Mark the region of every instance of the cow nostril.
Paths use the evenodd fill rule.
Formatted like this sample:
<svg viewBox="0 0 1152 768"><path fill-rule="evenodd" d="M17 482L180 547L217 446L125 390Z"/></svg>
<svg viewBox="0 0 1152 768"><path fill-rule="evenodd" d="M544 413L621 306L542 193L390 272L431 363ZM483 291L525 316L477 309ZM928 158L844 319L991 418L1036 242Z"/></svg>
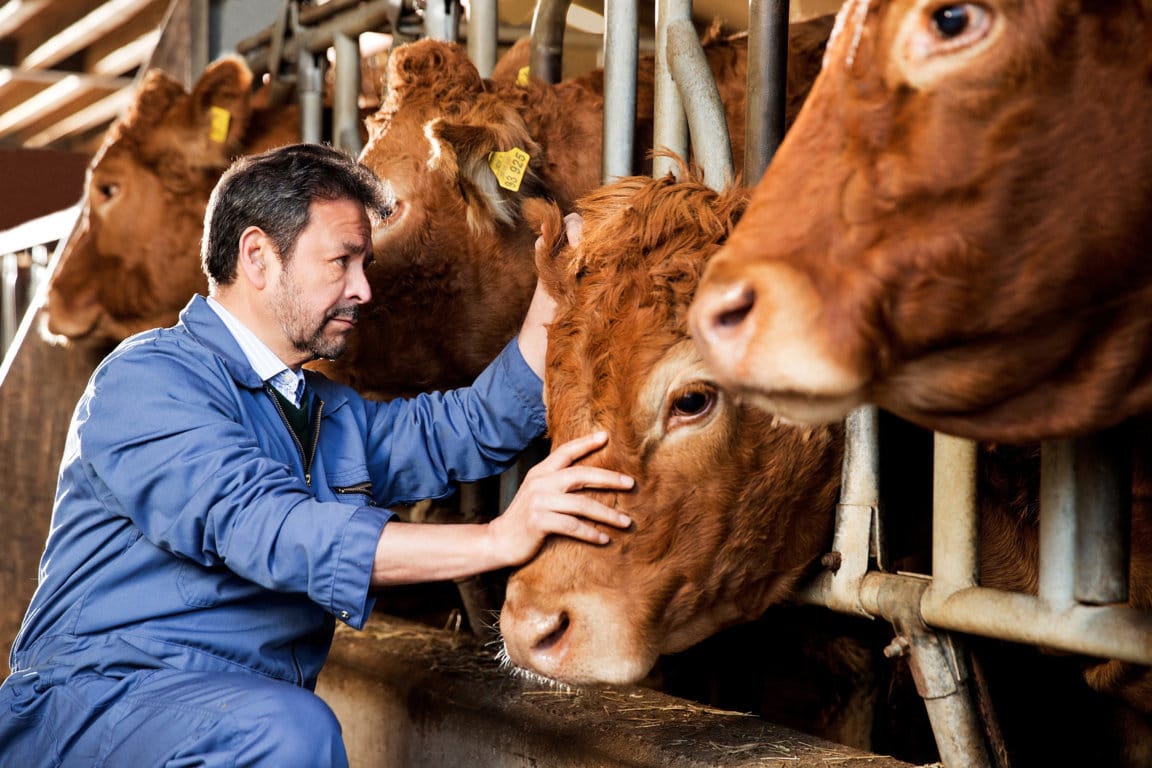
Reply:
<svg viewBox="0 0 1152 768"><path fill-rule="evenodd" d="M752 309L756 300L755 290L751 286L746 285L730 290L716 309L714 316L714 325L718 328L732 328L741 325Z"/></svg>
<svg viewBox="0 0 1152 768"><path fill-rule="evenodd" d="M561 612L557 618L556 627L536 641L534 650L541 651L548 651L561 641L570 626L570 619L567 612Z"/></svg>

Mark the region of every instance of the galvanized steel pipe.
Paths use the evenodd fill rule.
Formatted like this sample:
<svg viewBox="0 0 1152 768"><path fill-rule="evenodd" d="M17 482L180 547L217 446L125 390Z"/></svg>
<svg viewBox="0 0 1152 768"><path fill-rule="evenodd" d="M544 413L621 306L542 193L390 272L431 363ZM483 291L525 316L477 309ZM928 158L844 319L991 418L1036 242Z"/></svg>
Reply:
<svg viewBox="0 0 1152 768"><path fill-rule="evenodd" d="M658 0L656 6L654 93L654 149L667 149L684 159L688 159L688 126L684 106L670 70L668 39L667 31L672 22L679 20L691 21L691 0ZM652 173L654 177L661 177L671 173L677 176L679 168L671 157L654 157Z"/></svg>
<svg viewBox="0 0 1152 768"><path fill-rule="evenodd" d="M533 16L531 27L530 71L532 75L550 83L559 82L562 76L562 58L567 11L571 0L538 0Z"/></svg>
<svg viewBox="0 0 1152 768"><path fill-rule="evenodd" d="M604 58L604 100L602 172L602 181L607 183L617 178L633 173L634 167L638 53L638 19L637 0L605 0Z"/></svg>
<svg viewBox="0 0 1152 768"><path fill-rule="evenodd" d="M468 8L467 33L467 49L469 57L482 77L487 78L491 76L497 60L499 17L496 0L470 0Z"/></svg>
<svg viewBox="0 0 1152 768"><path fill-rule="evenodd" d="M666 32L668 66L684 105L691 136L694 160L703 170L705 184L718 191L728 186L733 179L732 156L724 108L697 33L690 19L669 19Z"/></svg>
<svg viewBox="0 0 1152 768"><path fill-rule="evenodd" d="M361 62L358 38L338 32L333 38L335 58L334 72L335 76L333 106L333 140L336 147L347 151L354 156L359 156L362 146L360 131L361 121L359 106L359 100L361 89Z"/></svg>
<svg viewBox="0 0 1152 768"><path fill-rule="evenodd" d="M756 184L763 174L784 137L790 0L749 0L747 89L745 153L741 160L743 165L743 183L748 186Z"/></svg>

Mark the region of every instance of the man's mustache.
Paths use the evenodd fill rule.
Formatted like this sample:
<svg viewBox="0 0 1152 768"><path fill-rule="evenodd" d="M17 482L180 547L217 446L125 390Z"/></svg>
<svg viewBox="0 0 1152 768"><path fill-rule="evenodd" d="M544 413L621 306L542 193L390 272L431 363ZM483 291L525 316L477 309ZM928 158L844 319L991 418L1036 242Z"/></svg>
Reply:
<svg viewBox="0 0 1152 768"><path fill-rule="evenodd" d="M353 305L349 307L337 308L328 313L326 320L341 319L347 320L353 323L359 322L360 309L358 305Z"/></svg>

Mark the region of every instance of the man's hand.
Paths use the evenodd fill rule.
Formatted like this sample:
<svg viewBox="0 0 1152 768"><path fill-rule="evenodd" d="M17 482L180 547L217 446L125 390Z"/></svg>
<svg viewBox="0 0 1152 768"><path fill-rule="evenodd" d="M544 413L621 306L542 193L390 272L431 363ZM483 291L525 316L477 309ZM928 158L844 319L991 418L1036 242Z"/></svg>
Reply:
<svg viewBox="0 0 1152 768"><path fill-rule="evenodd" d="M507 510L488 525L491 551L494 557L509 566L522 564L535 556L548 534L558 534L596 544L604 544L610 541L609 535L594 526L593 521L622 529L631 525L631 519L587 495L575 492L582 489L627 490L634 486L633 478L615 471L587 465L573 465L576 460L603 446L608 440L605 432L597 432L565 443L553 449L552 453L528 472Z"/></svg>
<svg viewBox="0 0 1152 768"><path fill-rule="evenodd" d="M594 522L624 529L631 524L630 518L578 491L585 489L626 491L634 487L634 479L616 471L573 463L606 444L607 434L599 432L564 443L529 471L505 513L486 524L426 524L392 521L386 524L378 542L371 580L373 587L461 578L526 562L538 552L547 536L557 534L596 544L608 543L608 535L595 527Z"/></svg>

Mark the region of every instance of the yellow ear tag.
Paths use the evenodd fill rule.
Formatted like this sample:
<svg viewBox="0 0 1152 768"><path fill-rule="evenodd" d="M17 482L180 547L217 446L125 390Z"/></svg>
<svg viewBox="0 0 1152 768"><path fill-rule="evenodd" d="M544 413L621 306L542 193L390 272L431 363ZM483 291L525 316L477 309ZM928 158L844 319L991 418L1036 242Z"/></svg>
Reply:
<svg viewBox="0 0 1152 768"><path fill-rule="evenodd" d="M520 86L525 86L529 83L530 75L530 66L526 66L519 69L516 80L516 84Z"/></svg>
<svg viewBox="0 0 1152 768"><path fill-rule="evenodd" d="M217 143L224 143L227 138L230 125L231 116L229 111L223 108L216 106L211 106L209 110L210 124L209 136L211 140Z"/></svg>
<svg viewBox="0 0 1152 768"><path fill-rule="evenodd" d="M528 153L519 148L513 148L507 151L494 151L488 154L488 162L500 186L511 191L518 191L520 186L530 158Z"/></svg>

